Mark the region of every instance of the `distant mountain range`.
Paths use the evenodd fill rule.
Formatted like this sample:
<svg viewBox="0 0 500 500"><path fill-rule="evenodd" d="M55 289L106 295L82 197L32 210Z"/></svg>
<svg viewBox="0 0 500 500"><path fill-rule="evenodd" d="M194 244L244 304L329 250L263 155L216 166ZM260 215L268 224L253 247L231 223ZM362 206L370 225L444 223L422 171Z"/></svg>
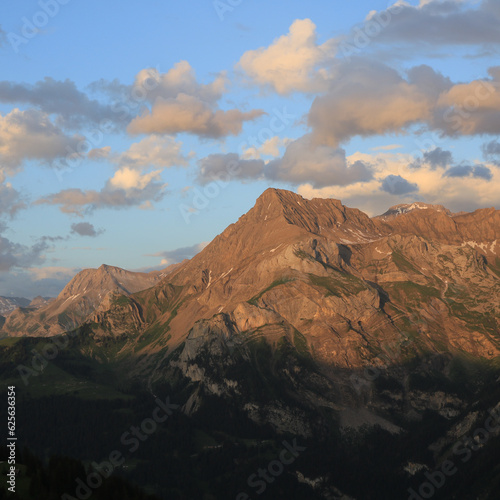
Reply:
<svg viewBox="0 0 500 500"><path fill-rule="evenodd" d="M4 297L0 296L0 315L7 315L19 307L29 308L33 309L37 309L44 306L48 304L49 301L54 300L49 297L36 296L33 300L17 297Z"/></svg>
<svg viewBox="0 0 500 500"><path fill-rule="evenodd" d="M29 305L31 301L28 299L17 297L8 297L0 296L0 315L5 315L9 313L18 307L25 307Z"/></svg>
<svg viewBox="0 0 500 500"><path fill-rule="evenodd" d="M174 265L162 271L155 271L148 273L130 272L117 267L109 266L104 264L97 269L86 269L78 273L64 288L57 298L48 300L38 296L31 302L22 298L17 305L12 304L12 308L3 328L4 332L10 335L53 336L78 327L89 319L90 315L101 308L106 308L110 306L113 296L128 295L152 286L179 265Z"/></svg>

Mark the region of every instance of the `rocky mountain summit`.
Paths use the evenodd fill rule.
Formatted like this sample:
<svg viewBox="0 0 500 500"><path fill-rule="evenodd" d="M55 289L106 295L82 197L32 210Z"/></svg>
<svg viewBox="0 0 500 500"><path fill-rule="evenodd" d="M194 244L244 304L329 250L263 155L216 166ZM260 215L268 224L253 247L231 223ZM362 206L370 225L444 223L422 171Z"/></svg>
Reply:
<svg viewBox="0 0 500 500"><path fill-rule="evenodd" d="M409 204L399 204L391 207L383 214L376 218L384 221L388 221L394 219L400 215L409 213L416 210L429 210L438 212L442 212L449 216L453 216L453 213L441 205L437 205L429 204L421 202L416 202Z"/></svg>

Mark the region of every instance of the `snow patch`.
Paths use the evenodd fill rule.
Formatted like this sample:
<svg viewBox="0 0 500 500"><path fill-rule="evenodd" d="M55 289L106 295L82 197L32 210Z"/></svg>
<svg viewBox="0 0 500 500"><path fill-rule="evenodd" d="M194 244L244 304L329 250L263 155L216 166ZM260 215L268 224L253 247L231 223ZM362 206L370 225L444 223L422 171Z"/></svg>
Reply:
<svg viewBox="0 0 500 500"><path fill-rule="evenodd" d="M221 275L219 278L219 279L223 278L229 274L233 269L233 266L230 270L222 274Z"/></svg>
<svg viewBox="0 0 500 500"><path fill-rule="evenodd" d="M482 249L483 251L488 248L488 245L484 243L479 243L473 240L474 241L467 241L463 243L462 242L462 246L466 246L468 245L472 247L473 248L477 248L475 247Z"/></svg>

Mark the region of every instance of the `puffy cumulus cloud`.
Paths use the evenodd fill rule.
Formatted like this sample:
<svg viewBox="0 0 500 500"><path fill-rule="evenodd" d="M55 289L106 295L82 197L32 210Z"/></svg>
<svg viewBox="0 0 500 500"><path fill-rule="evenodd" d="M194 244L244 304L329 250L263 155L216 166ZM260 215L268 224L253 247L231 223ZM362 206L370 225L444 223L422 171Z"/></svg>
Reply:
<svg viewBox="0 0 500 500"><path fill-rule="evenodd" d="M199 99L198 97L180 93L176 98L157 98L151 110L133 119L127 129L130 134L168 134L189 133L208 138L218 138L230 135L237 135L241 132L244 121L252 121L266 113L261 110L252 110L246 113L236 109L224 110L216 109L208 103Z"/></svg>
<svg viewBox="0 0 500 500"><path fill-rule="evenodd" d="M170 70L165 73L161 73L155 68L149 68L141 70L136 76L131 92L138 99L146 99L152 103L158 98L168 99L177 97L180 93L196 97L203 101L211 103L219 100L225 92L229 82L225 72L218 74L213 81L207 84L202 84L197 81L195 71L187 61L180 61L173 66Z"/></svg>
<svg viewBox="0 0 500 500"><path fill-rule="evenodd" d="M85 222L81 222L79 223L75 223L71 225L71 233L81 236L96 237L104 232L104 230L96 230L92 223Z"/></svg>
<svg viewBox="0 0 500 500"><path fill-rule="evenodd" d="M37 108L47 114L57 116L56 123L63 128L78 128L90 124L98 124L109 121L115 123L120 122L125 125L124 118L132 119L132 115L125 117L111 106L89 98L87 94L77 89L75 83L70 80L58 81L46 76L44 79L33 84L19 83L8 81L0 81L0 102L14 104L26 104Z"/></svg>
<svg viewBox="0 0 500 500"><path fill-rule="evenodd" d="M346 162L345 150L322 146L315 146L311 141L311 136L307 135L290 143L285 150L283 157L266 162L261 159L243 159L237 153L221 154L214 154L200 160L197 181L203 184L216 180L226 181L235 180L256 180L261 179L297 184L309 182L315 187L334 185L345 185L360 182L366 182L372 179L371 167L362 161Z"/></svg>
<svg viewBox="0 0 500 500"><path fill-rule="evenodd" d="M241 132L243 124L247 121L252 121L265 113L261 110L253 110L246 112L236 109L223 110L219 108L218 102L226 91L228 80L225 73L219 73L211 83L203 84L198 82L194 71L187 61L181 61L165 73L161 73L156 69L145 69L138 73L131 91L136 99L151 103L151 108L144 109L142 113L131 120L127 129L130 134L169 134L188 133L207 138L219 138L231 135L237 135Z"/></svg>
<svg viewBox="0 0 500 500"><path fill-rule="evenodd" d="M448 137L484 134L496 135L500 133L500 67L489 68L490 77L463 84L454 84L428 66L420 66L410 69L405 78L387 65L359 58L348 62L339 63L328 91L314 100L308 115L308 120L316 143L337 146L355 136L365 137L390 133L404 133L412 126L417 124Z"/></svg>
<svg viewBox="0 0 500 500"><path fill-rule="evenodd" d="M58 126L54 125L47 114L37 110L30 110L22 111L18 109L14 109L6 115L0 115L0 162L5 171L12 173L19 169L25 160L37 160L49 164L58 158L65 157L68 153L76 148L82 137L66 135Z"/></svg>
<svg viewBox="0 0 500 500"><path fill-rule="evenodd" d="M413 6L406 2L397 2L397 11L393 7L381 13L382 17L392 13L390 20L378 34L376 38L378 42L418 44L424 44L434 47L438 45L469 45L476 46L500 44L500 8L497 0L484 0L480 2L471 2L456 0L422 0L418 6Z"/></svg>
<svg viewBox="0 0 500 500"><path fill-rule="evenodd" d="M113 177L109 179L100 191L94 190L84 191L78 188L66 189L59 192L37 200L34 204L41 205L45 204L59 206L63 213L79 215L103 208L118 209L144 205L146 208L148 202L157 202L164 198L166 185L161 180L160 171L144 173L128 168L124 168L116 171Z"/></svg>
<svg viewBox="0 0 500 500"><path fill-rule="evenodd" d="M432 100L428 90L421 89L418 84L406 80L395 70L383 64L363 59L357 59L347 63L341 63L327 93L314 99L308 117L308 123L312 127L314 140L318 143L334 146L354 136L371 136L390 132L399 133L407 126L432 118Z"/></svg>
<svg viewBox="0 0 500 500"><path fill-rule="evenodd" d="M316 25L309 19L295 20L290 28L289 33L278 38L270 46L248 51L243 54L237 66L244 72L253 83L271 88L280 94L285 94L296 91L307 92L315 92L324 90L329 77L328 70L322 66L330 61L334 57L336 44L335 40L330 40L321 45L317 44Z"/></svg>
<svg viewBox="0 0 500 500"><path fill-rule="evenodd" d="M263 157L279 157L281 153L280 149L286 146L291 142L291 139L285 138L280 138L279 136L275 136L270 138L265 141L259 146L252 146L244 150L242 156L245 159L259 159Z"/></svg>
<svg viewBox="0 0 500 500"><path fill-rule="evenodd" d="M183 247L172 250L157 252L153 254L148 254L145 256L152 257L161 257L161 265L166 266L181 262L186 259L190 259L193 257L207 246L209 242L202 242L188 247Z"/></svg>
<svg viewBox="0 0 500 500"><path fill-rule="evenodd" d="M484 178L486 171L478 170L476 177L472 174L464 177L449 177L445 175L447 168L439 166L435 168L424 162L418 170L412 167L412 157L406 154L386 153L379 153L374 155L357 153L347 158L349 162L361 161L372 166L373 177L371 181L343 186L328 186L321 188L316 188L310 183L305 183L299 186L297 190L300 194L308 198L319 197L327 198L331 197L342 200L344 204L362 209L368 214L373 215L384 213L390 206L400 203L408 203L414 201L423 201L428 203L441 204L453 211L458 212L464 210L469 211L490 206L500 207L498 197L500 190L500 168L490 165L483 165L491 171L491 179ZM384 189L384 182L389 176L400 177L410 184L418 186L418 191L414 190L404 193L395 188L394 192Z"/></svg>
<svg viewBox="0 0 500 500"><path fill-rule="evenodd" d="M442 93L437 101L433 126L449 136L487 134L495 135L500 133L500 67L489 68L490 79L475 80L469 83L455 85L446 92Z"/></svg>
<svg viewBox="0 0 500 500"><path fill-rule="evenodd" d="M108 184L110 186L114 189L121 189L126 190L137 189L142 190L146 188L151 182L160 178L160 171L158 170L143 174L136 170L126 167L124 167L116 171L112 178L109 179Z"/></svg>
<svg viewBox="0 0 500 500"><path fill-rule="evenodd" d="M25 297L31 299L39 295L43 296L56 297L66 285L81 269L77 268L53 267L33 267L25 269L16 269L4 273L0 273L0 295Z"/></svg>
<svg viewBox="0 0 500 500"><path fill-rule="evenodd" d="M119 165L134 168L141 169L152 166L156 168L160 167L165 168L176 166L187 166L188 160L182 153L182 143L169 136L162 137L155 135L151 135L138 142L131 145L128 150L114 157L113 161Z"/></svg>
<svg viewBox="0 0 500 500"><path fill-rule="evenodd" d="M389 175L382 180L381 188L382 190L389 193L393 195L403 195L416 192L419 190L417 184L411 183L402 177L398 175Z"/></svg>
<svg viewBox="0 0 500 500"><path fill-rule="evenodd" d="M289 144L282 158L270 161L266 166L265 176L269 179L296 184L307 182L311 183L315 188L333 185L346 185L358 182L366 182L372 178L370 166L361 161L357 161L350 164L346 161L345 150L326 146L316 146L312 141L310 135L306 135Z"/></svg>
<svg viewBox="0 0 500 500"><path fill-rule="evenodd" d="M489 181L493 178L493 174L489 168L483 165L469 166L471 165L458 165L449 168L445 171L443 175L447 177L472 177L484 179Z"/></svg>

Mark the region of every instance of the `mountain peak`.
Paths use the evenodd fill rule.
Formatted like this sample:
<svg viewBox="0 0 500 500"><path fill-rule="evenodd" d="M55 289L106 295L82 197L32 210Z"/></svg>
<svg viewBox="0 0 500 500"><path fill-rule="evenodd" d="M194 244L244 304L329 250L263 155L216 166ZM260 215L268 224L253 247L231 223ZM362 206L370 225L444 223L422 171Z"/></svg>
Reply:
<svg viewBox="0 0 500 500"><path fill-rule="evenodd" d="M262 221L267 221L279 215L283 217L287 224L294 225L313 233L320 232L320 226L326 227L334 226L345 222L351 209L347 209L340 201L332 198L316 198L309 200L294 192L282 189L269 188L258 198L255 205L248 214L253 216Z"/></svg>
<svg viewBox="0 0 500 500"><path fill-rule="evenodd" d="M256 201L256 205L260 201L264 203L267 202L275 202L285 204L290 201L305 200L302 196L292 191L287 190L283 189L273 188L268 188L260 195Z"/></svg>
<svg viewBox="0 0 500 500"><path fill-rule="evenodd" d="M98 269L99 271L103 271L108 272L115 270L120 270L120 268L118 268L115 266L108 265L106 264L102 264Z"/></svg>
<svg viewBox="0 0 500 500"><path fill-rule="evenodd" d="M257 199L252 210L264 215L277 211L281 214L286 207L297 205L308 201L298 194L288 190L272 188L267 188Z"/></svg>
<svg viewBox="0 0 500 500"><path fill-rule="evenodd" d="M405 204L400 204L390 207L384 214L374 217L380 219L386 221L390 220L402 215L417 211L422 211L427 210L444 213L446 215L451 217L453 215L451 211L446 208L442 205L434 204L430 204L422 202L415 202L411 203Z"/></svg>

